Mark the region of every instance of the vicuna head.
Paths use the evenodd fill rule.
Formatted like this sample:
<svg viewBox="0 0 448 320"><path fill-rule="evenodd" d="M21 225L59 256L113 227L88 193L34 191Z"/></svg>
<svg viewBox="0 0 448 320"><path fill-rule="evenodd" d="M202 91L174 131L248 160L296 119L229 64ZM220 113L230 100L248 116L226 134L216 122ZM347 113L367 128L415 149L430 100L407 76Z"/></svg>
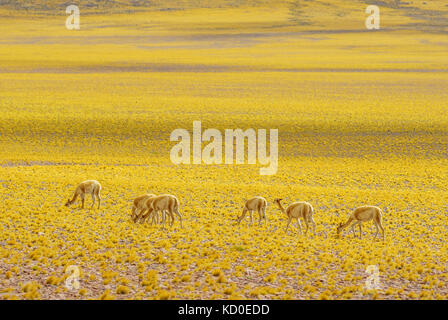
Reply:
<svg viewBox="0 0 448 320"><path fill-rule="evenodd" d="M65 204L66 207L68 207L72 204L70 199L69 198Z"/></svg>
<svg viewBox="0 0 448 320"><path fill-rule="evenodd" d="M280 206L282 204L280 202L284 199L279 198L275 198L277 199L274 199L274 203L275 203Z"/></svg>
<svg viewBox="0 0 448 320"><path fill-rule="evenodd" d="M339 235L342 229L343 225L341 222L337 227L337 234Z"/></svg>

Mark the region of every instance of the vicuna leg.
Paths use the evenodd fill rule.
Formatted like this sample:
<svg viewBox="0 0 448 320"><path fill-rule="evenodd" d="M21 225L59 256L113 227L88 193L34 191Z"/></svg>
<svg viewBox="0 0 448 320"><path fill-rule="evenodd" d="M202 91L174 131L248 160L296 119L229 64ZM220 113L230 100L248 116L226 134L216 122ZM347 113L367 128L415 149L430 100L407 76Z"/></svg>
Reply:
<svg viewBox="0 0 448 320"><path fill-rule="evenodd" d="M158 211L156 217L157 215L157 223L164 224L165 224L166 220L166 213L162 210L163 211Z"/></svg>
<svg viewBox="0 0 448 320"><path fill-rule="evenodd" d="M173 209L169 208L167 211L163 210L162 211L162 215L164 219L169 219L169 221L168 221L170 226L172 226L174 224L174 220Z"/></svg>
<svg viewBox="0 0 448 320"><path fill-rule="evenodd" d="M92 204L90 208L94 208L93 207L95 203L95 196L93 192L91 195L92 200Z"/></svg>
<svg viewBox="0 0 448 320"><path fill-rule="evenodd" d="M157 216L157 221L159 221L161 225L162 223L162 228L165 229L165 222L166 220L163 214L163 210L162 210L160 219L160 221L158 216L159 214L159 210L154 210L152 214Z"/></svg>
<svg viewBox="0 0 448 320"><path fill-rule="evenodd" d="M156 222L156 214L155 216L154 212L149 216L148 217L148 222L149 220L151 225Z"/></svg>
<svg viewBox="0 0 448 320"><path fill-rule="evenodd" d="M385 235L384 237L384 229L382 225L382 221L381 217L376 217L375 219L375 223L377 227L378 230L378 226L380 228L382 232L382 237L384 242Z"/></svg>
<svg viewBox="0 0 448 320"><path fill-rule="evenodd" d="M303 231L302 226L300 220L300 218L297 218L298 230L299 228L300 234L303 234Z"/></svg>
<svg viewBox="0 0 448 320"><path fill-rule="evenodd" d="M242 215L238 218L238 223L239 225L244 218L247 212L248 211L246 207L243 209Z"/></svg>
<svg viewBox="0 0 448 320"><path fill-rule="evenodd" d="M351 230L353 234L354 237L356 237L355 228L356 223L355 222L351 224Z"/></svg>
<svg viewBox="0 0 448 320"><path fill-rule="evenodd" d="M164 211L162 209L163 222L163 229L165 229L166 217L167 216L163 214ZM168 210L168 214L170 218L172 218L173 221L174 219L174 218L171 212Z"/></svg>
<svg viewBox="0 0 448 320"><path fill-rule="evenodd" d="M154 221L155 224L159 224L159 214L158 210L152 209L151 210L151 211L149 215L148 216L147 220L149 221L151 218L151 225L152 225ZM161 223L161 220L160 221Z"/></svg>
<svg viewBox="0 0 448 320"><path fill-rule="evenodd" d="M378 236L379 229L378 225L376 221L374 221L374 225L376 229L376 233L375 233L374 237L376 240L377 234Z"/></svg>
<svg viewBox="0 0 448 320"><path fill-rule="evenodd" d="M266 207L263 207L262 209L264 221L265 221L265 226L267 224L266 213Z"/></svg>
<svg viewBox="0 0 448 320"><path fill-rule="evenodd" d="M170 226L173 226L174 222L175 218L174 220L174 215L172 210L169 212L171 212L170 217L171 218L170 222Z"/></svg>
<svg viewBox="0 0 448 320"><path fill-rule="evenodd" d="M98 190L96 194L96 196L98 200L98 209L100 209L101 201L100 190Z"/></svg>
<svg viewBox="0 0 448 320"><path fill-rule="evenodd" d="M174 214L175 212L178 217L179 217L180 223L181 228L183 228L182 223L182 216L178 210L178 208L175 208L174 210Z"/></svg>
<svg viewBox="0 0 448 320"><path fill-rule="evenodd" d="M139 219L140 217L140 223L144 223L146 219L150 220L149 219L153 210L151 209L143 209L141 213L140 214Z"/></svg>
<svg viewBox="0 0 448 320"><path fill-rule="evenodd" d="M161 223L165 223L168 216L169 219L169 215L166 211L162 210L160 213L160 216L159 216Z"/></svg>
<svg viewBox="0 0 448 320"><path fill-rule="evenodd" d="M315 233L315 222L312 216L311 215L310 219L309 219L313 227L313 233Z"/></svg>
<svg viewBox="0 0 448 320"><path fill-rule="evenodd" d="M162 224L162 228L165 229L165 220L166 220L163 215L163 211L162 213L162 217L161 218ZM158 212L157 210L155 214L158 214Z"/></svg>
<svg viewBox="0 0 448 320"><path fill-rule="evenodd" d="M158 219L158 215L157 212L154 212L151 217L151 223L150 221L151 226L153 224L157 224L159 223Z"/></svg>
<svg viewBox="0 0 448 320"><path fill-rule="evenodd" d="M136 215L135 210L136 212L136 208L137 207L133 206L132 207L131 213L132 211L131 216L131 220L134 221Z"/></svg>
<svg viewBox="0 0 448 320"><path fill-rule="evenodd" d="M289 217L288 218L287 225L285 231L287 233L288 228L292 219Z"/></svg>
<svg viewBox="0 0 448 320"><path fill-rule="evenodd" d="M171 220L171 221L170 225L173 226L175 220L174 215L172 210L171 212L171 216L170 214Z"/></svg>
<svg viewBox="0 0 448 320"><path fill-rule="evenodd" d="M81 208L83 209L84 208L85 196L84 194L81 194L80 198L81 196Z"/></svg>
<svg viewBox="0 0 448 320"><path fill-rule="evenodd" d="M174 217L173 213L171 209L167 209L169 210L162 210L162 215L165 223L166 218L170 219L168 221L170 228L173 225L174 221Z"/></svg>
<svg viewBox="0 0 448 320"><path fill-rule="evenodd" d="M303 219L306 226L305 235L306 235L309 228L309 226L308 221L306 217L303 218L305 219ZM300 221L300 218L297 220Z"/></svg>
<svg viewBox="0 0 448 320"><path fill-rule="evenodd" d="M164 224L166 223L167 215L166 211L162 210L159 213L158 211L157 218L160 224Z"/></svg>
<svg viewBox="0 0 448 320"><path fill-rule="evenodd" d="M258 211L259 217L259 225L261 225L262 217L262 213L261 209L256 210Z"/></svg>

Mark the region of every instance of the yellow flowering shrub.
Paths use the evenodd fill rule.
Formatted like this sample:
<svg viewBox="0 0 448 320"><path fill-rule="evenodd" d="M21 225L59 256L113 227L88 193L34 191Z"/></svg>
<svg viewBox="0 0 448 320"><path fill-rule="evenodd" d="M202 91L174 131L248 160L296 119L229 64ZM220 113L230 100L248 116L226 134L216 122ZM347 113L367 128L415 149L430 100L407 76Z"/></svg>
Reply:
<svg viewBox="0 0 448 320"><path fill-rule="evenodd" d="M184 5L186 10L161 11L144 8L134 15L122 14L117 6L101 14L83 16L81 30L72 33L63 28L64 16L40 13L39 1L31 1L29 13L1 6L0 15L14 18L0 20L3 29L0 51L0 280L1 299L447 299L448 246L446 241L448 178L448 93L447 61L443 26L419 20L425 28L414 32L407 8L385 8L381 13L386 30L366 35L358 15L364 2L335 0L330 8L322 1L310 3L305 24L285 0L270 8L264 1L242 6L205 1L210 5L199 8L192 2L169 0L173 7ZM177 128L191 129L195 120L200 120L204 129L279 129L279 163L276 175L260 176L259 165L174 165L170 159L170 133ZM143 193L172 194L179 199L184 228L176 217L173 227L130 222L132 200ZM335 227L346 220L354 208L363 205L378 205L384 212L385 242L373 238L375 228L371 222L363 225L363 239L355 238L348 228L338 238ZM294 222L286 234L286 218L272 200L283 197L284 206L296 201L309 201L315 209L316 234L299 235ZM86 179L96 179L102 184L102 207L89 209L91 198L87 196L85 209L63 206L78 184ZM258 225L258 214L252 226L247 218L237 225L245 200L259 194L267 199L267 225ZM428 7L446 14L448 10L440 1L428 1ZM67 272L69 266L79 267L79 279ZM376 265L377 275L365 271Z"/></svg>

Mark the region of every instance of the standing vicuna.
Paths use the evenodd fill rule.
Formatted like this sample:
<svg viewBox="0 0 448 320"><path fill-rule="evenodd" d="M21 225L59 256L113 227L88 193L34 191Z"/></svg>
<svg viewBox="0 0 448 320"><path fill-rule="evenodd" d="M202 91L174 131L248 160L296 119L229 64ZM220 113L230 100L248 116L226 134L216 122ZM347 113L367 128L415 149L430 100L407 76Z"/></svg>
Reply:
<svg viewBox="0 0 448 320"><path fill-rule="evenodd" d="M282 199L275 199L274 202L278 205L280 210L288 217L288 221L285 231L286 233L293 218L297 220L298 226L300 233L303 233L300 218L304 220L306 227L305 234L307 233L310 222L313 227L313 231L315 234L315 222L313 218L314 211L312 205L307 202L295 202L291 204L285 209L281 204Z"/></svg>
<svg viewBox="0 0 448 320"><path fill-rule="evenodd" d="M95 180L88 180L79 184L75 190L73 197L70 201L70 198L64 205L68 207L75 202L78 196L81 198L81 208L84 208L85 196L86 194L90 194L93 202L91 207L92 209L95 203L95 196L98 200L98 209L100 208L101 200L100 194L101 188L101 186L99 182Z"/></svg>
<svg viewBox="0 0 448 320"><path fill-rule="evenodd" d="M349 226L353 221L352 229L354 236L356 236L354 228L355 225L358 224L360 233L360 238L362 238L362 229L361 224L368 221L373 220L374 224L376 228L375 238L376 238L381 228L383 241L384 241L384 229L382 223L382 216L383 212L379 207L373 206L363 206L355 209L346 222L342 224L342 223L338 225L337 230L337 234L339 235L341 231Z"/></svg>
<svg viewBox="0 0 448 320"><path fill-rule="evenodd" d="M140 213L145 209L145 205L144 204L146 199L157 196L154 194L145 194L138 197L133 200L133 204L131 214L131 218L133 222L136 222L137 221L139 217L139 213Z"/></svg>
<svg viewBox="0 0 448 320"><path fill-rule="evenodd" d="M144 204L146 212L141 214L141 218L142 222L151 217L151 215L157 215L159 211L162 212L162 216L165 210L168 214L171 219L170 224L171 227L174 221L174 217L173 212L179 217L181 229L182 227L182 216L179 211L179 202L177 198L173 195L165 194L166 195L161 195L154 197L149 198L145 200ZM163 228L165 228L165 217L163 216Z"/></svg>
<svg viewBox="0 0 448 320"><path fill-rule="evenodd" d="M255 197L248 200L247 200L244 206L242 214L237 220L237 222L239 225L246 215L247 212L249 212L250 218L250 224L252 225L253 221L253 217L252 215L253 211L257 211L259 215L259 225L261 225L261 222L263 218L265 222L265 224L267 223L266 216L266 212L267 202L265 198L258 196Z"/></svg>

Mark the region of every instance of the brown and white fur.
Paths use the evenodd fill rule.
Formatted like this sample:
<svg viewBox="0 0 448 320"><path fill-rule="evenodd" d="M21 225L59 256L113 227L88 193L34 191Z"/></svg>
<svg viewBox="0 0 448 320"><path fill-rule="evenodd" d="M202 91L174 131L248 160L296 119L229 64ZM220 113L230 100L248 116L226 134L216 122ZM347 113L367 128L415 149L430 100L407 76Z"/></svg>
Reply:
<svg viewBox="0 0 448 320"><path fill-rule="evenodd" d="M99 182L95 180L88 180L79 184L75 190L74 194L71 200L69 198L68 201L64 205L68 207L76 201L78 197L79 196L81 200L81 208L84 208L85 196L86 194L90 194L93 202L91 207L92 209L95 203L95 198L99 199L98 200L98 209L100 208L101 200L100 192L101 190L101 186Z"/></svg>
<svg viewBox="0 0 448 320"><path fill-rule="evenodd" d="M154 222L154 215L157 215L159 211L162 212L163 218L163 228L165 228L165 220L164 211L168 214L171 219L170 226L174 223L174 213L179 217L181 229L182 227L182 216L179 211L179 202L177 198L173 195L165 194L166 195L161 195L154 197L146 199L145 204L144 203L146 212L141 214L141 219L143 223L153 215L153 219L151 223Z"/></svg>
<svg viewBox="0 0 448 320"><path fill-rule="evenodd" d="M134 199L133 202L131 214L131 218L133 222L135 222L139 219L140 215L140 214L145 208L145 200L147 200L149 198L157 196L154 194L144 194Z"/></svg>
<svg viewBox="0 0 448 320"><path fill-rule="evenodd" d="M313 228L313 232L315 232L315 222L313 218L314 211L312 205L307 202L295 202L290 204L285 210L281 204L282 199L275 199L274 202L278 205L280 210L288 217L288 221L285 231L286 233L293 218L297 220L298 226L300 233L303 233L300 218L304 220L306 226L305 235L309 228L309 224L312 224Z"/></svg>
<svg viewBox="0 0 448 320"><path fill-rule="evenodd" d="M341 231L349 226L353 221L352 230L355 237L356 235L353 227L357 224L359 226L360 236L361 239L362 235L362 229L361 224L368 221L373 220L374 224L376 228L376 232L374 237L376 238L379 232L379 229L381 229L383 241L384 241L384 229L382 223L382 216L383 212L379 207L373 206L363 206L355 209L346 222L338 225L337 230L337 234L339 235Z"/></svg>
<svg viewBox="0 0 448 320"><path fill-rule="evenodd" d="M257 211L259 215L259 224L260 226L261 222L263 218L266 225L267 222L266 215L267 202L265 198L258 196L255 197L248 200L247 200L244 206L243 211L241 216L237 218L237 222L239 225L249 211L250 218L250 222L251 226L253 222L253 217L252 215L253 211Z"/></svg>

